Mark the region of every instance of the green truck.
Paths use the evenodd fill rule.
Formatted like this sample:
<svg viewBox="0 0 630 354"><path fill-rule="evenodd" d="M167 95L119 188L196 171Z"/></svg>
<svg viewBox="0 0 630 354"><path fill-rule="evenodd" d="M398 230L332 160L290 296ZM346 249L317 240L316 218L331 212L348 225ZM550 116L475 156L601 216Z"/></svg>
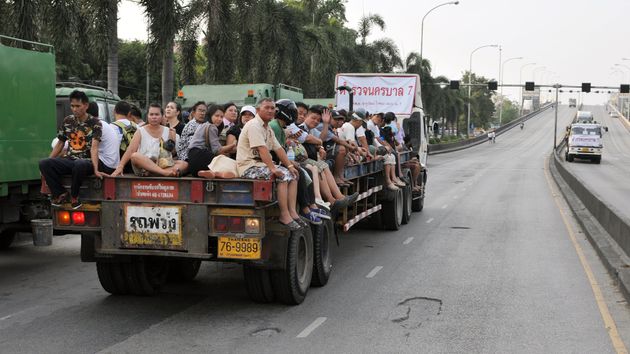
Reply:
<svg viewBox="0 0 630 354"><path fill-rule="evenodd" d="M196 102L201 101L211 104L223 104L228 102L232 102L241 107L245 105L255 105L260 98L270 97L275 100L284 99L289 99L297 102L304 100L302 89L283 84L279 84L275 85L263 83L257 83L255 84L237 84L215 85L185 85L179 91L175 101L180 104L184 110L191 108Z"/></svg>
<svg viewBox="0 0 630 354"><path fill-rule="evenodd" d="M0 130L0 192L0 248L8 248L14 240L16 232L30 229L30 220L50 217L50 203L40 193L41 180L37 161L49 154L51 141L55 133L55 57L53 47L45 44L30 42L0 35L0 84L2 91L0 98L0 119L2 123ZM21 49L17 44L30 49Z"/></svg>

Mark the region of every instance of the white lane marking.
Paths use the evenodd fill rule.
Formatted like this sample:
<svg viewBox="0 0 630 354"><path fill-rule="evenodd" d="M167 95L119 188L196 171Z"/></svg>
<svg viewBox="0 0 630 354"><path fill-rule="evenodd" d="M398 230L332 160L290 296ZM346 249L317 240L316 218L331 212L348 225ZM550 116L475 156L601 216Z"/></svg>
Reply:
<svg viewBox="0 0 630 354"><path fill-rule="evenodd" d="M384 267L382 266L375 266L366 276L366 278L372 278Z"/></svg>
<svg viewBox="0 0 630 354"><path fill-rule="evenodd" d="M414 238L415 237L408 237L403 243L403 245L406 245L412 242Z"/></svg>
<svg viewBox="0 0 630 354"><path fill-rule="evenodd" d="M445 209L449 206L446 204L442 206L442 209Z"/></svg>
<svg viewBox="0 0 630 354"><path fill-rule="evenodd" d="M466 191L467 189L468 188L463 188L463 191Z"/></svg>
<svg viewBox="0 0 630 354"><path fill-rule="evenodd" d="M458 196L453 196L453 199L458 199Z"/></svg>
<svg viewBox="0 0 630 354"><path fill-rule="evenodd" d="M427 224L431 223L434 219L435 218L431 218L426 221Z"/></svg>
<svg viewBox="0 0 630 354"><path fill-rule="evenodd" d="M3 321L12 317L14 315L9 315L5 316L1 318L0 317L0 321Z"/></svg>
<svg viewBox="0 0 630 354"><path fill-rule="evenodd" d="M307 337L316 329L328 319L325 317L319 317L316 319L308 326L301 332L297 335L297 338L305 338Z"/></svg>

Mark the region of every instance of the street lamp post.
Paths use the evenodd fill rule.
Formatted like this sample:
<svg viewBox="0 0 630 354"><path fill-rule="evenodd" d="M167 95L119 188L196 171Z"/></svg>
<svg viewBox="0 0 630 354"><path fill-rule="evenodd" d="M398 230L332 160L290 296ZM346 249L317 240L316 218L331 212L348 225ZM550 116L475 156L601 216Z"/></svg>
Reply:
<svg viewBox="0 0 630 354"><path fill-rule="evenodd" d="M479 50L483 48L492 47L496 48L500 46L496 44L490 44L492 45L487 45L481 46L473 50L470 55L469 65L469 69L468 92L468 99L467 122L467 137L470 137L470 127L471 107L471 91L472 69L472 58L474 53Z"/></svg>
<svg viewBox="0 0 630 354"><path fill-rule="evenodd" d="M499 126L501 126L502 121L503 101L503 76L505 66L509 61L516 60L520 60L524 58L522 57L512 57L514 58L509 58L504 61L501 65L501 69L499 81L501 86L500 91L500 97L501 101L500 101L499 122Z"/></svg>
<svg viewBox="0 0 630 354"><path fill-rule="evenodd" d="M448 5L458 5L460 1L449 1L451 2L446 2L438 5L426 12L422 19L421 24L421 40L420 57L421 61L420 65L422 66L423 52L423 35L424 21L427 16L430 13L436 9L443 6Z"/></svg>
<svg viewBox="0 0 630 354"><path fill-rule="evenodd" d="M521 66L519 77L519 84L523 85L522 80L523 69L528 66L532 65L536 65L535 61L530 63L528 63ZM523 96L523 87L521 87L520 108L520 112L522 115Z"/></svg>

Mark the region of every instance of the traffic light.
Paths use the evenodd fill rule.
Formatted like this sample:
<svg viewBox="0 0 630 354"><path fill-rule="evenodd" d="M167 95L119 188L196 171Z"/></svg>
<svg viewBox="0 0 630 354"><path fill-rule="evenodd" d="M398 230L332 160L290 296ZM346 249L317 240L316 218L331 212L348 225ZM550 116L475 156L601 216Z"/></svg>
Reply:
<svg viewBox="0 0 630 354"><path fill-rule="evenodd" d="M454 89L455 90L459 89L460 85L460 81L458 80L451 80L450 83L450 89Z"/></svg>
<svg viewBox="0 0 630 354"><path fill-rule="evenodd" d="M582 92L586 92L587 93L591 91L591 84L589 83L582 83Z"/></svg>
<svg viewBox="0 0 630 354"><path fill-rule="evenodd" d="M630 85L628 84L621 84L620 87L620 93L630 93Z"/></svg>
<svg viewBox="0 0 630 354"><path fill-rule="evenodd" d="M534 91L535 89L535 83L533 82L526 82L525 85L525 90L528 91Z"/></svg>
<svg viewBox="0 0 630 354"><path fill-rule="evenodd" d="M498 82L496 81L489 81L488 84L488 90L495 91L497 90L498 86Z"/></svg>

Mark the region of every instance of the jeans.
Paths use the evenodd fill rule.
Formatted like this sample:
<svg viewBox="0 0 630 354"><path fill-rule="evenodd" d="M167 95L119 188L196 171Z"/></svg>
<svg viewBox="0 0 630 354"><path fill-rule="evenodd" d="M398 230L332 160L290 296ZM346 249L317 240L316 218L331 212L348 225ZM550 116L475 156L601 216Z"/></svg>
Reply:
<svg viewBox="0 0 630 354"><path fill-rule="evenodd" d="M57 197L66 191L62 183L62 175L72 175L71 191L70 194L72 198L77 198L79 194L79 190L82 183L85 178L93 174L94 170L91 160L87 159L78 159L74 160L67 158L48 158L40 160L39 165L40 171L51 191L53 197Z"/></svg>
<svg viewBox="0 0 630 354"><path fill-rule="evenodd" d="M313 183L307 184L307 179L305 176L309 171L302 168L297 168L300 175L298 181L297 200L300 208L304 208L309 206L315 203L315 199L313 187L314 185Z"/></svg>

